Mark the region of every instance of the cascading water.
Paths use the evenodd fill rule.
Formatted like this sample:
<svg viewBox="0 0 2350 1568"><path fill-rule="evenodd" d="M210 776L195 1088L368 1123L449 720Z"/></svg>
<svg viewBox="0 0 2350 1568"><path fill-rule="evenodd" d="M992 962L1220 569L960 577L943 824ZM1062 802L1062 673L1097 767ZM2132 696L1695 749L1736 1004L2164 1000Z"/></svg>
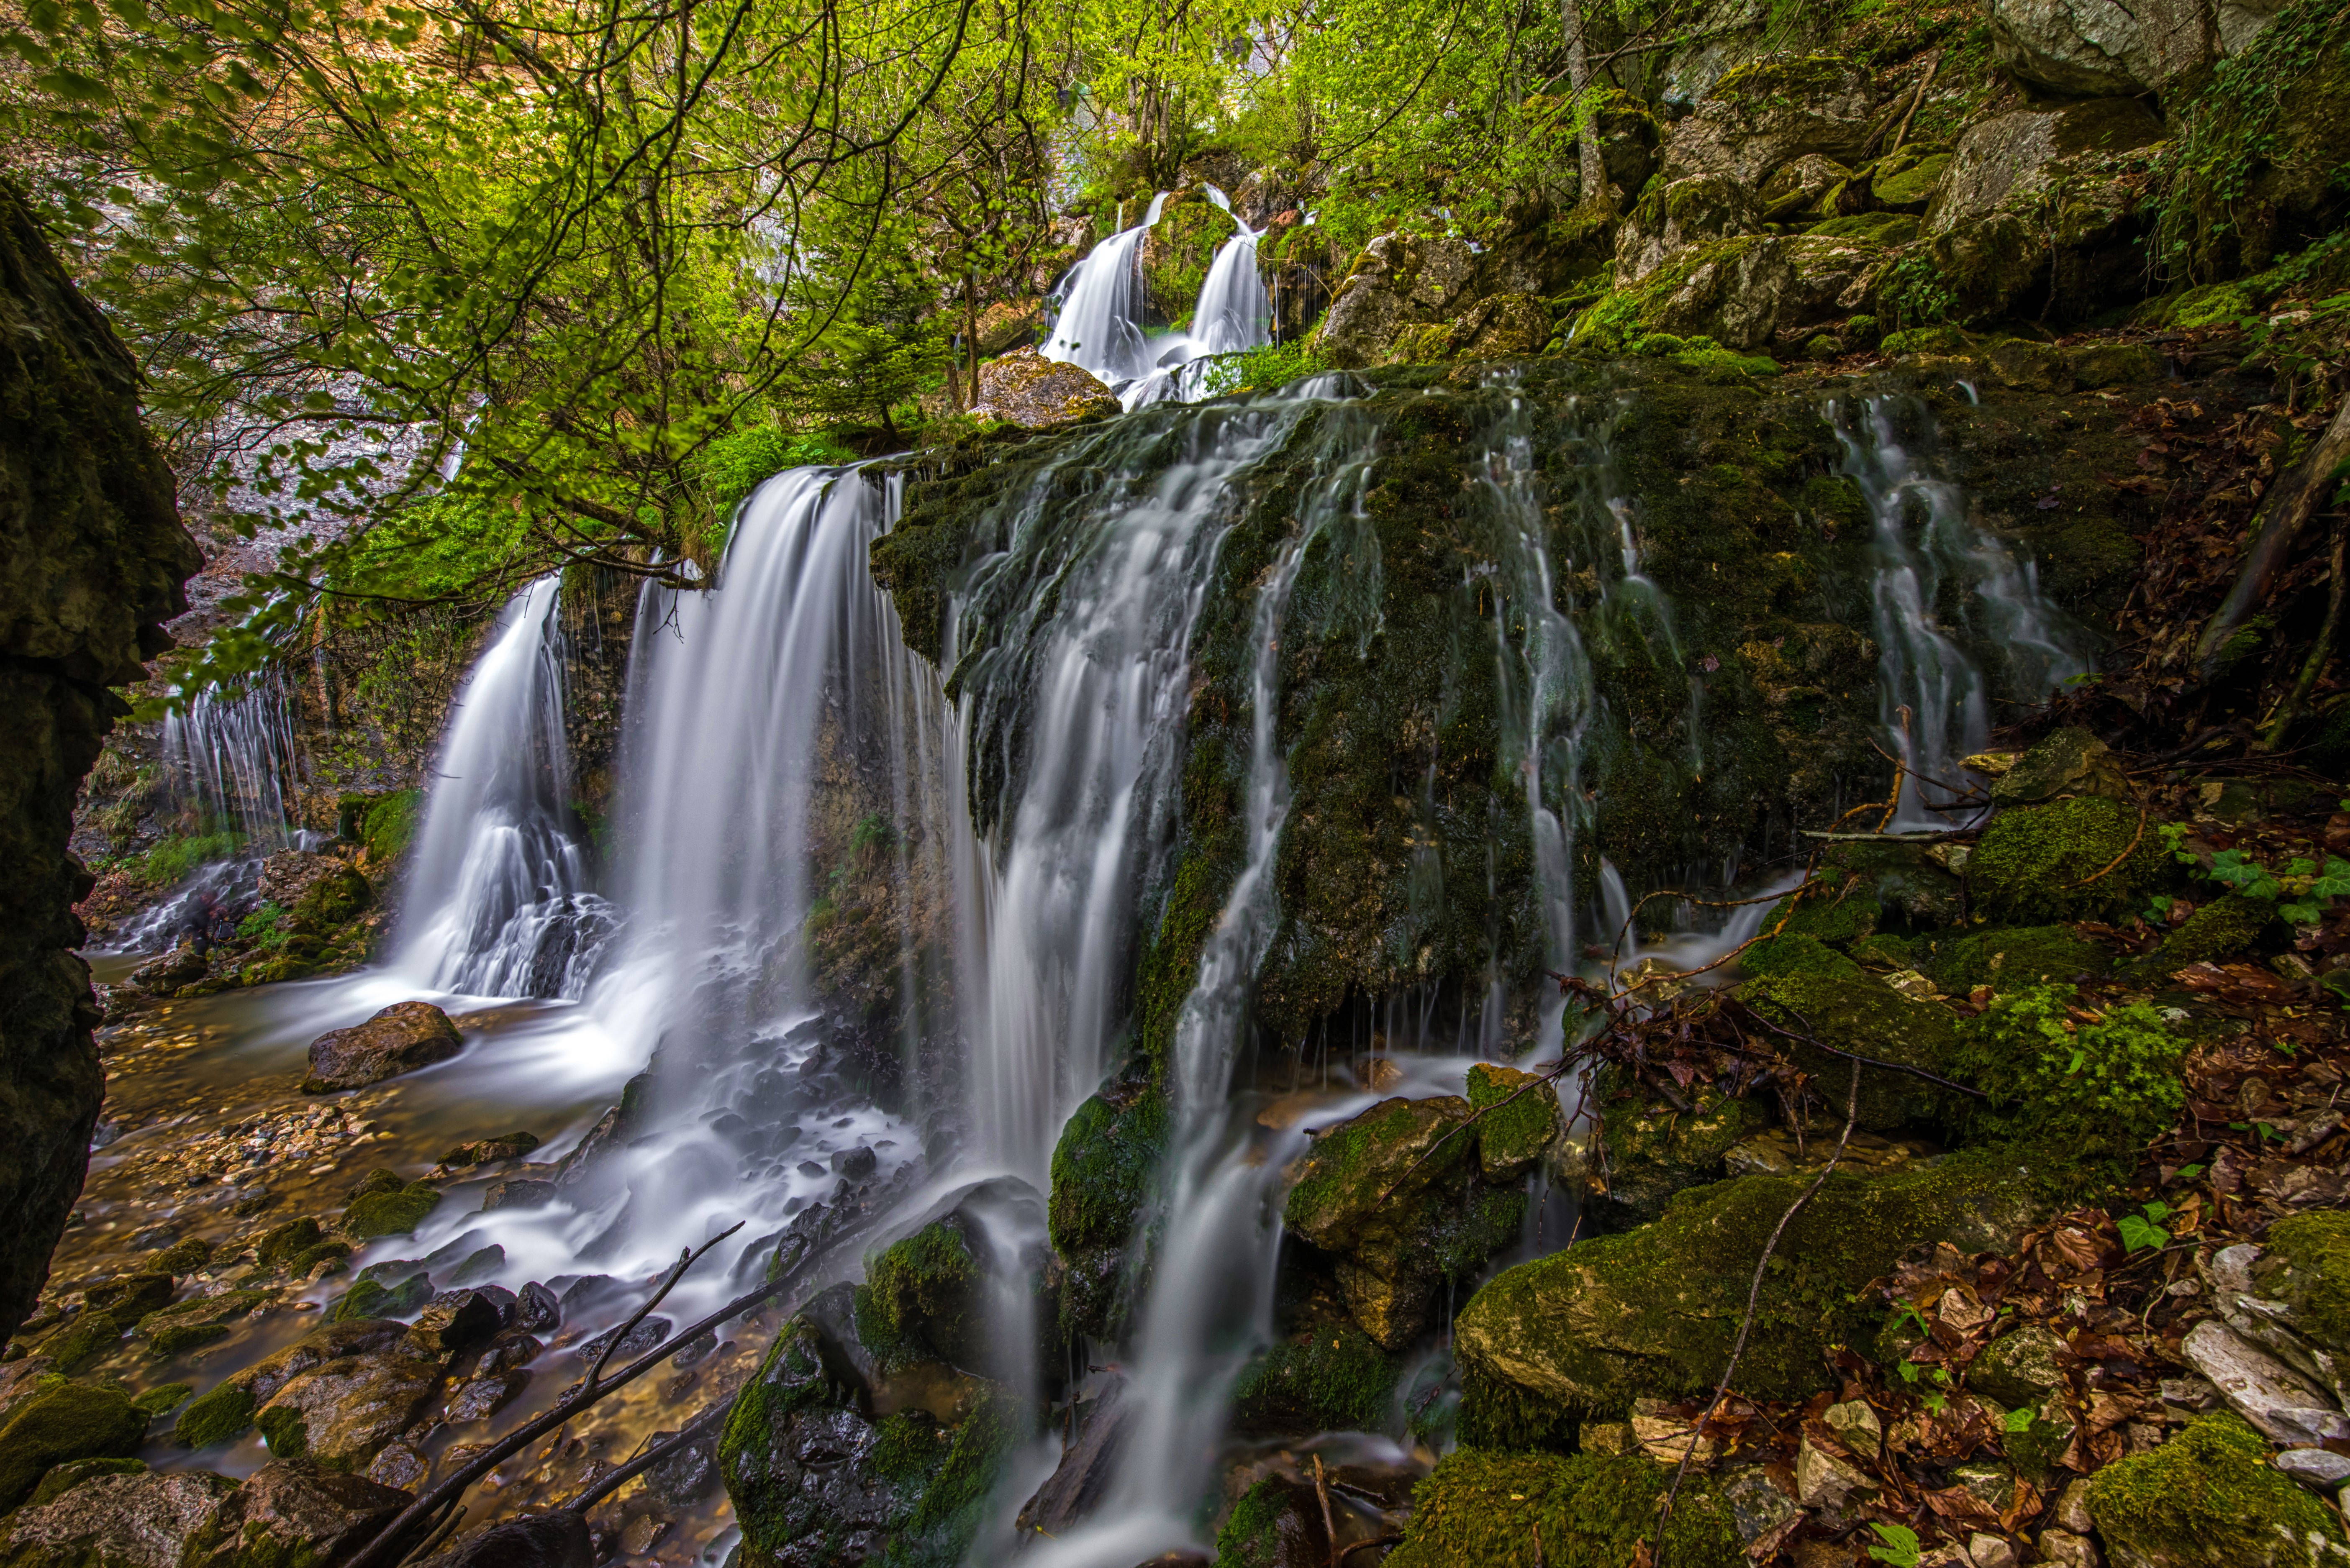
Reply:
<svg viewBox="0 0 2350 1568"><path fill-rule="evenodd" d="M1078 265L1066 283L1063 306L1043 352L1045 358L1078 365L1114 388L1147 375L1151 367L1150 347L1140 325L1144 302L1139 250L1159 218L1170 192L1155 194L1141 223L1102 240Z"/></svg>
<svg viewBox="0 0 2350 1568"><path fill-rule="evenodd" d="M489 996L577 997L588 981L613 922L609 905L592 890L589 857L574 835L566 787L568 762L565 734L559 577L551 575L528 585L503 610L491 641L459 695L435 764L408 888L394 970L432 990Z"/></svg>
<svg viewBox="0 0 2350 1568"><path fill-rule="evenodd" d="M1982 670L1960 643L1945 618L1953 612L1999 651L2008 666L2007 690L2019 699L2036 699L2089 668L2076 632L2040 592L2034 566L2019 564L2001 542L1971 523L1960 487L1937 475L1902 436L1899 426L1928 420L1915 400L1877 395L1829 410L1845 452L1845 470L1867 498L1875 526L1874 628L1879 649L1879 712L1886 737L1908 774L1892 828L1910 831L1960 826L1980 808L1952 809L1968 792L1960 762L1989 741L1991 688Z"/></svg>
<svg viewBox="0 0 2350 1568"><path fill-rule="evenodd" d="M164 765L175 794L195 819L199 833L231 831L254 848L283 847L292 840L288 793L297 767L292 719L283 681L274 672L257 677L243 691L230 696L208 690L166 717L163 736Z"/></svg>
<svg viewBox="0 0 2350 1568"><path fill-rule="evenodd" d="M1280 649L1292 591L1308 552L1331 521L1358 515L1377 431L1338 409L1323 419L1314 486L1299 506L1298 526L1257 589L1251 620L1251 737L1245 800L1246 860L1201 953L1197 977L1176 1020L1172 1056L1177 1117L1166 1231L1141 1315L1131 1381L1121 1398L1116 1469L1096 1522L1036 1556L1048 1568L1121 1563L1191 1538L1191 1511L1209 1479L1233 1378L1268 1337L1280 1226L1266 1211L1286 1166L1306 1141L1302 1126L1261 1137L1250 1120L1233 1117L1230 1089L1235 1058L1245 1033L1249 987L1274 934L1278 905L1270 877L1290 802L1287 764L1280 742ZM1345 383L1331 377L1300 393L1339 391Z"/></svg>

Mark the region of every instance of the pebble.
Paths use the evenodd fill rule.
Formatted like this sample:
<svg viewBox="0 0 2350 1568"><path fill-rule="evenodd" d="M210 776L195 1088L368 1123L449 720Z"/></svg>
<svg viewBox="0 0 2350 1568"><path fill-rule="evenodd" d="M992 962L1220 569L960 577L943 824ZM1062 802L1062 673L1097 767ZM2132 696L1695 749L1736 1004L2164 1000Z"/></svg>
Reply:
<svg viewBox="0 0 2350 1568"><path fill-rule="evenodd" d="M2314 1490L2331 1490L2350 1480L2350 1458L2318 1448L2288 1449L2274 1456L2273 1462L2279 1469Z"/></svg>

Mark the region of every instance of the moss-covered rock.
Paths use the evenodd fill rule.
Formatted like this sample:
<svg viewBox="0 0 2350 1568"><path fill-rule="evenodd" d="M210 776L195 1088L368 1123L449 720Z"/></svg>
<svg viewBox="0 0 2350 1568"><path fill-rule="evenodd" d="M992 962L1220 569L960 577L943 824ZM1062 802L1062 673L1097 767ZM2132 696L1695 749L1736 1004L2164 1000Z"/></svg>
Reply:
<svg viewBox="0 0 2350 1568"><path fill-rule="evenodd" d="M1478 1180L1477 1140L1469 1103L1456 1096L1420 1099L1390 1098L1320 1136L1286 1201L1285 1217L1290 1232L1335 1255L1336 1282L1351 1314L1374 1340L1388 1349L1401 1348L1424 1325L1437 1282L1474 1272L1491 1253L1514 1238L1523 1210L1523 1193L1488 1187Z"/></svg>
<svg viewBox="0 0 2350 1568"><path fill-rule="evenodd" d="M41 1353L49 1358L58 1372L68 1375L78 1372L116 1348L124 1333L124 1325L109 1311L87 1308L42 1343Z"/></svg>
<svg viewBox="0 0 2350 1568"><path fill-rule="evenodd" d="M1796 971L1743 981L1738 994L1771 1019L1847 1053L1940 1073L1958 1047L1952 1013L1940 1005L1907 997L1872 975ZM1913 1075L1865 1065L1860 1074L1856 1126L1871 1132L1885 1132L1933 1119L1939 1106L1936 1090ZM1805 1045L1795 1045L1791 1052L1798 1065L1817 1078L1820 1096L1837 1112L1831 1118L1837 1126L1851 1081L1851 1061Z"/></svg>
<svg viewBox="0 0 2350 1568"><path fill-rule="evenodd" d="M1389 1421L1399 1363L1354 1324L1318 1324L1273 1347L1248 1366L1233 1388L1233 1417L1241 1429L1253 1433L1302 1436L1329 1430L1383 1431Z"/></svg>
<svg viewBox="0 0 2350 1568"><path fill-rule="evenodd" d="M2255 1267L2255 1278L2263 1294L2285 1303L2292 1314L2292 1327L2322 1348L2338 1355L2350 1352L2350 1211L2310 1210L2287 1215L2272 1223L2263 1236L2264 1251Z"/></svg>
<svg viewBox="0 0 2350 1568"><path fill-rule="evenodd" d="M273 1270L281 1269L293 1258L319 1242L324 1232L315 1218L302 1217L276 1226L264 1232L255 1245L255 1262L261 1267Z"/></svg>
<svg viewBox="0 0 2350 1568"><path fill-rule="evenodd" d="M951 1216L896 1242L867 1261L867 1282L858 1292L855 1314L858 1334L864 1346L885 1366L931 1357L967 1366L984 1355L983 1277L960 1221Z"/></svg>
<svg viewBox="0 0 2350 1568"><path fill-rule="evenodd" d="M1480 1117L1476 1130L1481 1170L1488 1181L1509 1182L1523 1177L1543 1157L1557 1136L1560 1106L1555 1085L1532 1074L1496 1064L1481 1063L1470 1068L1467 1083L1469 1103Z"/></svg>
<svg viewBox="0 0 2350 1568"><path fill-rule="evenodd" d="M2000 806L2038 804L2069 795L2095 794L2125 801L2131 797L2130 788L2109 748L2093 733L2080 727L2069 726L2056 730L2032 746L1991 787L1991 801Z"/></svg>
<svg viewBox="0 0 2350 1568"><path fill-rule="evenodd" d="M1166 1097L1157 1087L1139 1087L1115 1100L1099 1094L1087 1098L1065 1127L1053 1152L1047 1216L1049 1240L1061 1262L1061 1308L1066 1330L1109 1338L1117 1327L1128 1241L1147 1204L1170 1130Z"/></svg>
<svg viewBox="0 0 2350 1568"><path fill-rule="evenodd" d="M346 1210L339 1223L344 1233L357 1242L387 1236L411 1233L441 1203L443 1195L428 1182L420 1180L391 1190L375 1190L355 1199Z"/></svg>
<svg viewBox="0 0 2350 1568"><path fill-rule="evenodd" d="M1465 1378L1464 1434L1478 1441L1509 1440L1529 1408L1562 1421L1624 1418L1636 1397L1678 1398L1712 1388L1739 1329L1755 1262L1773 1230L1807 1183L1804 1178L1746 1177L1680 1194L1656 1222L1629 1232L1583 1241L1555 1255L1505 1271L1478 1292L1455 1323L1455 1351ZM1823 1352L1830 1345L1866 1343L1882 1313L1858 1293L1912 1245L1947 1241L1970 1251L2010 1236L2038 1210L2029 1180L2011 1149L1969 1151L1928 1169L1868 1179L1835 1174L1788 1227L1765 1281L1739 1378L1741 1391L1762 1399L1798 1397L1830 1381Z"/></svg>
<svg viewBox="0 0 2350 1568"><path fill-rule="evenodd" d="M135 1459L150 1419L120 1389L61 1380L38 1390L14 1407L0 1430L0 1513L15 1508L32 1494L39 1481L53 1467L83 1459Z"/></svg>
<svg viewBox="0 0 2350 1568"><path fill-rule="evenodd" d="M1979 984L2004 989L2052 981L2070 981L2110 969L2113 957L2107 950L2079 937L2070 926L2054 925L1981 931L1935 945L1930 975L1943 990L1962 995Z"/></svg>
<svg viewBox="0 0 2350 1568"><path fill-rule="evenodd" d="M2118 801L2098 796L2084 796L1998 812L1966 864L1967 883L1976 909L1991 919L2021 925L2041 925L2058 920L2123 919L2141 907L2164 868L2158 836L2146 831L2139 813Z"/></svg>
<svg viewBox="0 0 2350 1568"><path fill-rule="evenodd" d="M1602 1105L1602 1143L1606 1151L1604 1197L1595 1192L1589 1200L1599 1217L1616 1230L1658 1218L1675 1193L1722 1178L1726 1151L1770 1122L1769 1109L1758 1099L1729 1096L1710 1083L1691 1085L1691 1108L1686 1112L1632 1095L1619 1101L1611 1097L1618 1081L1611 1070L1594 1085Z"/></svg>
<svg viewBox="0 0 2350 1568"><path fill-rule="evenodd" d="M1415 1506L1402 1542L1386 1561L1396 1568L1631 1568L1636 1562L1665 1562L1678 1568L1735 1568L1746 1560L1730 1510L1706 1477L1693 1475L1681 1490L1669 1522L1658 1517L1672 1472L1643 1457L1587 1454L1499 1453L1466 1448L1446 1457L1415 1490Z"/></svg>
<svg viewBox="0 0 2350 1568"><path fill-rule="evenodd" d="M1865 973L1857 962L1815 937L1804 933L1774 937L1758 943L1739 957L1741 972L1757 978L1802 973L1860 977Z"/></svg>
<svg viewBox="0 0 2350 1568"><path fill-rule="evenodd" d="M2283 1568L2350 1558L2340 1518L2269 1463L2268 1443L2233 1411L2199 1416L2159 1448L2106 1467L2090 1480L2087 1504L2095 1527L2118 1562L2148 1568Z"/></svg>
<svg viewBox="0 0 2350 1568"><path fill-rule="evenodd" d="M1241 1497L1218 1532L1213 1568L1295 1568L1301 1564L1326 1561L1329 1546L1320 1527L1317 1505L1311 1490L1275 1474L1257 1481Z"/></svg>
<svg viewBox="0 0 2350 1568"><path fill-rule="evenodd" d="M2194 910L2183 922L2165 934L2156 951L2142 961L2146 972L2158 977L2173 974L2193 963L2225 960L2246 950L2275 917L2276 906L2274 899L2251 898L2239 891L2230 891Z"/></svg>
<svg viewBox="0 0 2350 1568"><path fill-rule="evenodd" d="M225 1324L182 1323L161 1326L147 1335L151 1350L160 1357L182 1355L229 1337L231 1331Z"/></svg>
<svg viewBox="0 0 2350 1568"><path fill-rule="evenodd" d="M149 1472L150 1468L145 1461L135 1458L111 1458L102 1457L75 1460L55 1466L43 1476L24 1506L34 1508L44 1506L82 1482L107 1475L132 1475Z"/></svg>
<svg viewBox="0 0 2350 1568"><path fill-rule="evenodd" d="M189 1404L174 1421L173 1437L182 1446L193 1449L208 1448L230 1441L250 1429L259 1402L250 1389L233 1384L224 1384Z"/></svg>

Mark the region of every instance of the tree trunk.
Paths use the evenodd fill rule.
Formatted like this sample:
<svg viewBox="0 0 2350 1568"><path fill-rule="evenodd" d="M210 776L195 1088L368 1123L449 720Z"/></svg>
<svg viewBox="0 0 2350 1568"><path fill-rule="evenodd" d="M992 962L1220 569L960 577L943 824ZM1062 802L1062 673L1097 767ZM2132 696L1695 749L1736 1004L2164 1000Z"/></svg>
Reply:
<svg viewBox="0 0 2350 1568"><path fill-rule="evenodd" d="M2207 626L2197 652L2199 672L2208 680L2215 671L2218 655L2264 599L2289 558L2293 545L2309 516L2330 503L2335 470L2350 461L2350 398L2346 400L2303 462L2270 490L2262 521L2227 600Z"/></svg>
<svg viewBox="0 0 2350 1568"><path fill-rule="evenodd" d="M1586 44L1581 0L1561 0L1563 31L1567 52L1569 82L1575 99L1575 111L1578 129L1579 177L1578 207L1601 206L1613 213L1613 199L1607 180L1595 119L1591 117L1588 99L1591 77Z"/></svg>

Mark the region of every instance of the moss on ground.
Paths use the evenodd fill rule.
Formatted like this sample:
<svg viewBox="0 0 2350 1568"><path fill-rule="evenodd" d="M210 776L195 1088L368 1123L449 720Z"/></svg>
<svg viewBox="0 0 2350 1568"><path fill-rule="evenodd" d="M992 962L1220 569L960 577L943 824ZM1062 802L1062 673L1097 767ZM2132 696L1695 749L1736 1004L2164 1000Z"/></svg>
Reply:
<svg viewBox="0 0 2350 1568"><path fill-rule="evenodd" d="M1328 1430L1382 1431L1388 1427L1399 1364L1354 1324L1322 1324L1273 1347L1243 1370L1232 1399L1235 1420L1243 1431L1302 1436Z"/></svg>
<svg viewBox="0 0 2350 1568"><path fill-rule="evenodd" d="M1796 971L1744 981L1739 996L1783 1026L1805 1032L1843 1051L1941 1074L1957 1045L1953 1017L1946 1007L1906 997L1872 975ZM1860 1075L1857 1125L1865 1130L1886 1132L1934 1119L1940 1106L1938 1092L1917 1076L1865 1066ZM1837 1111L1833 1119L1839 1126L1853 1065L1847 1059L1800 1044L1791 1051L1798 1065L1816 1078L1820 1097Z"/></svg>
<svg viewBox="0 0 2350 1568"><path fill-rule="evenodd" d="M2098 1531L2117 1560L2230 1568L2311 1563L2343 1551L2346 1541L2339 1517L2269 1463L2270 1445L2231 1410L2199 1416L2158 1448L2107 1466L2089 1480L2088 1508Z"/></svg>
<svg viewBox="0 0 2350 1568"><path fill-rule="evenodd" d="M2147 972L2159 977L2173 974L2193 963L2230 959L2251 946L2262 931L2275 917L2276 905L2273 899L2250 898L2240 892L2230 891L2194 910L2186 920L2167 933L2154 954L2144 961Z"/></svg>
<svg viewBox="0 0 2350 1568"><path fill-rule="evenodd" d="M1990 1098L1953 1106L1952 1122L1970 1137L2028 1140L2041 1147L2043 1172L2072 1172L2085 1184L2100 1185L2126 1177L2149 1140L2170 1128L2186 1098L2178 1070L2187 1043L2152 1004L2121 1003L2078 1021L2070 1014L2075 991L2068 984L2021 988L1996 997L1986 1011L1959 1026L1960 1046L1949 1061L1950 1075L1983 1091Z"/></svg>
<svg viewBox="0 0 2350 1568"><path fill-rule="evenodd" d="M1402 1542L1387 1560L1391 1568L1631 1568L1638 1562L1666 1562L1677 1568L1735 1568L1745 1560L1729 1508L1702 1477L1684 1485L1669 1522L1659 1528L1659 1511L1672 1473L1643 1457L1598 1455L1506 1454L1465 1448L1445 1457L1415 1490L1415 1507Z"/></svg>
<svg viewBox="0 0 2350 1568"><path fill-rule="evenodd" d="M1864 973L1857 962L1810 934L1786 934L1760 942L1739 957L1740 971L1751 977L1767 977L1797 973L1859 977Z"/></svg>
<svg viewBox="0 0 2350 1568"><path fill-rule="evenodd" d="M2109 951L2080 937L2068 926L2054 925L1981 931L1936 945L1930 975L1944 991L1962 995L1980 984L2003 990L2051 981L2067 981L2107 971L2112 961Z"/></svg>

